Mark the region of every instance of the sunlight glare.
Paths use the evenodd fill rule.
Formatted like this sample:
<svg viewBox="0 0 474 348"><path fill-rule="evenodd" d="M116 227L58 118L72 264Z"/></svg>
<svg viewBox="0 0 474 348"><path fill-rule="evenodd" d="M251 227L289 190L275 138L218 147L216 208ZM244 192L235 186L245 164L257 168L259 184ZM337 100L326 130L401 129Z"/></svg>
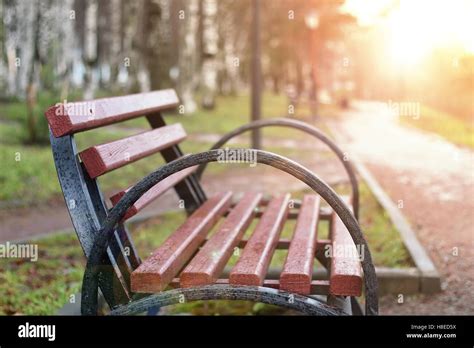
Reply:
<svg viewBox="0 0 474 348"><path fill-rule="evenodd" d="M437 48L457 46L469 54L474 54L474 5L474 0L408 0L390 1L348 0L344 6L345 10L356 16L361 24L380 26L384 30L387 41L379 43L381 48L386 45L393 64L400 66L413 66L418 64L430 53Z"/></svg>

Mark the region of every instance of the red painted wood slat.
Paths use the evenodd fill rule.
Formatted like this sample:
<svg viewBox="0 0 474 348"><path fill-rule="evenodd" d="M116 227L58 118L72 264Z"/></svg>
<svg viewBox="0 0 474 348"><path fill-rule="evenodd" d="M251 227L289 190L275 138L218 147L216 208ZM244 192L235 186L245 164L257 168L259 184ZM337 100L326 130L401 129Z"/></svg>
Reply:
<svg viewBox="0 0 474 348"><path fill-rule="evenodd" d="M135 215L142 210L149 204L185 178L196 170L198 166L194 166L185 169L170 176L166 178L162 181L158 183L154 186L141 197L137 200L133 206L129 208L122 220L124 221ZM115 206L125 194L125 193L129 191L131 187L130 187L125 190L119 192L110 197L111 202Z"/></svg>
<svg viewBox="0 0 474 348"><path fill-rule="evenodd" d="M187 287L210 284L214 283L224 268L234 249L238 244L242 236L251 222L255 213L255 209L258 205L262 197L261 194L249 192L244 195L239 203L233 208L220 228L200 250L183 271L180 276L181 286Z"/></svg>
<svg viewBox="0 0 474 348"><path fill-rule="evenodd" d="M289 210L289 201L290 195L286 194L272 199L249 240L238 261L231 271L229 278L229 283L234 284L260 286L262 284L275 249Z"/></svg>
<svg viewBox="0 0 474 348"><path fill-rule="evenodd" d="M90 177L94 178L150 155L168 147L176 144L186 138L186 134L181 124L175 124L166 126L148 131L132 136L115 141L91 147L79 153L79 155Z"/></svg>
<svg viewBox="0 0 474 348"><path fill-rule="evenodd" d="M150 92L117 97L107 98L71 103L59 103L49 108L45 113L52 132L55 137L58 137L92 129L119 122L140 116L176 107L179 103L179 100L174 89L167 89Z"/></svg>
<svg viewBox="0 0 474 348"><path fill-rule="evenodd" d="M132 273L131 278L131 288L133 292L144 293L150 293L162 291L169 284L190 258L205 239L207 234L219 219L230 206L232 193L228 192L219 194L209 199L188 218L159 248Z"/></svg>
<svg viewBox="0 0 474 348"><path fill-rule="evenodd" d="M280 278L280 288L287 291L306 295L310 293L317 238L317 229L320 204L319 196L313 195L305 195L303 199L292 240L288 252Z"/></svg>
<svg viewBox="0 0 474 348"><path fill-rule="evenodd" d="M330 294L342 296L360 296L362 291L362 270L356 247L348 231L340 218L333 212L331 225L332 253L330 272ZM348 206L351 206L348 197L343 197Z"/></svg>

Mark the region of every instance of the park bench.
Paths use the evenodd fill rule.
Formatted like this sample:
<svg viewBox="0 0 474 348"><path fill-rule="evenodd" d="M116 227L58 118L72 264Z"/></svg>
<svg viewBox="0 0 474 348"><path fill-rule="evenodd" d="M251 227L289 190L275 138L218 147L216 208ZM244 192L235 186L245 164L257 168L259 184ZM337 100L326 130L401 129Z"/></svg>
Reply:
<svg viewBox="0 0 474 348"><path fill-rule="evenodd" d="M136 314L184 301L223 299L262 302L296 310L305 314L326 315L359 314L363 313L356 298L365 292L365 314L373 315L378 313L377 283L369 249L358 224L359 200L357 181L351 166L340 149L317 128L299 121L287 119L266 119L250 123L225 135L207 152L183 155L179 145L187 136L180 123L166 125L161 111L175 109L180 103L173 89L52 106L45 113L50 129L51 146L59 180L72 222L87 260L82 286L81 311L84 315L97 315L99 290L110 308L110 314ZM247 131L270 126L295 128L315 137L330 147L341 161L349 176L352 192L351 197L341 197L311 171L289 159L267 151L243 149L238 151L254 151L258 163L274 167L299 179L315 191L290 205L290 193L267 198L256 192L234 193L225 191L208 197L199 182L207 163L219 161L223 145L232 138ZM184 203L188 218L146 259L141 261L125 222L172 187ZM138 182L112 196L108 204L96 181L98 177L159 151L167 162ZM79 152L74 139L74 134L142 116L147 117L151 130L105 144L93 145ZM270 278L269 264L275 249L288 249L282 272ZM333 251L354 249L359 245L362 257L325 253L326 247L331 246ZM280 233L288 220L296 220L293 238L289 239L280 238ZM327 279L313 279L313 267L316 261L329 270ZM320 221L329 221L330 239L317 238ZM235 247L243 248L236 264L229 269L226 265ZM244 240L244 235L254 219L259 219L250 237ZM208 238L208 232L219 223L217 230ZM328 203L323 207L321 198Z"/></svg>

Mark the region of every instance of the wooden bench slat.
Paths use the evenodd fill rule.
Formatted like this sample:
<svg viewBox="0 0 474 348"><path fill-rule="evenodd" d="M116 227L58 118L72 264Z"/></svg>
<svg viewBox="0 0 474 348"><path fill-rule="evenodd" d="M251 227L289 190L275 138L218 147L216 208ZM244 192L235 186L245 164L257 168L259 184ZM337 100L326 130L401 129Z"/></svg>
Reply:
<svg viewBox="0 0 474 348"><path fill-rule="evenodd" d="M229 278L230 284L251 285L258 286L262 285L265 276L284 224L289 210L289 201L290 195L286 194L272 199L250 238L237 263L231 271Z"/></svg>
<svg viewBox="0 0 474 348"><path fill-rule="evenodd" d="M331 295L342 296L360 296L362 291L362 270L356 247L346 227L336 213L333 213L331 222L332 256L330 265L330 287L329 291ZM351 205L348 197L342 197L349 207Z"/></svg>
<svg viewBox="0 0 474 348"><path fill-rule="evenodd" d="M131 287L133 292L144 293L150 293L162 291L177 274L205 239L207 234L229 207L230 208L232 192L225 192L217 195L209 199L199 208L146 260L132 273L131 280Z"/></svg>
<svg viewBox="0 0 474 348"><path fill-rule="evenodd" d="M148 131L132 136L111 142L91 147L79 153L79 155L90 177L94 178L150 155L170 146L178 143L186 138L186 134L181 124L175 124L166 126Z"/></svg>
<svg viewBox="0 0 474 348"><path fill-rule="evenodd" d="M255 209L258 205L262 197L261 194L248 192L244 195L239 203L234 207L218 230L200 250L183 271L180 276L180 282L183 287L187 287L210 284L214 283L224 268L234 249L250 224L255 214Z"/></svg>
<svg viewBox="0 0 474 348"><path fill-rule="evenodd" d="M185 169L179 172L175 173L158 183L154 186L141 197L137 200L133 206L129 208L122 220L124 221L130 218L135 215L156 199L178 183L185 179L189 175L195 172L198 166L194 166ZM111 202L115 206L125 194L125 193L129 191L131 187L130 187L125 190L119 192L110 197Z"/></svg>
<svg viewBox="0 0 474 348"><path fill-rule="evenodd" d="M305 195L303 199L302 204L286 259L280 278L280 289L287 291L302 294L310 294L313 269L316 248L318 219L320 204L319 196L313 195Z"/></svg>
<svg viewBox="0 0 474 348"><path fill-rule="evenodd" d="M174 89L166 89L157 91L150 92L117 97L99 99L73 103L59 103L49 108L45 113L52 132L55 137L59 137L119 122L143 115L176 107L179 103L179 100Z"/></svg>

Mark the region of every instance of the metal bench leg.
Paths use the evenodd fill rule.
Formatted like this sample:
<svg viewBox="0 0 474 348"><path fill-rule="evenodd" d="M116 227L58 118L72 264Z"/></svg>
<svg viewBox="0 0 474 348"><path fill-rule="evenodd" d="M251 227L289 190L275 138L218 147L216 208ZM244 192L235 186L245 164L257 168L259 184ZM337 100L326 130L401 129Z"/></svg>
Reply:
<svg viewBox="0 0 474 348"><path fill-rule="evenodd" d="M161 309L161 307L159 306L156 306L148 308L147 312L147 316L154 316L158 315Z"/></svg>
<svg viewBox="0 0 474 348"><path fill-rule="evenodd" d="M328 295L327 298L327 304L330 306L336 307L340 309L349 315L352 315L352 311L351 298L348 296L338 296Z"/></svg>
<svg viewBox="0 0 474 348"><path fill-rule="evenodd" d="M358 301L356 297L350 297L352 312L353 315L361 316L365 314L364 313L363 309Z"/></svg>

